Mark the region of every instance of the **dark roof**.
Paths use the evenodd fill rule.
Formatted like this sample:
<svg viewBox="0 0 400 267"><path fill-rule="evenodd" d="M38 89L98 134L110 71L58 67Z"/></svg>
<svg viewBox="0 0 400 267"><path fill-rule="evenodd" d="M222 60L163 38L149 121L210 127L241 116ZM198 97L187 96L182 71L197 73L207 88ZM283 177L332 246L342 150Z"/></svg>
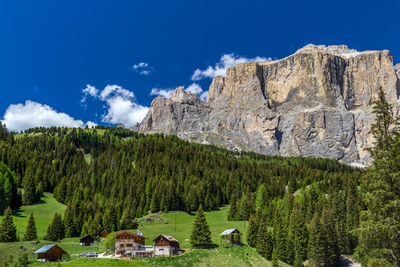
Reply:
<svg viewBox="0 0 400 267"><path fill-rule="evenodd" d="M64 253L68 253L65 251L56 244L52 244L50 245L45 245L41 247L41 248L34 252L36 254L41 253L45 253L51 249L56 246L60 248Z"/></svg>
<svg viewBox="0 0 400 267"><path fill-rule="evenodd" d="M160 235L156 237L153 241L154 243L160 236L161 238L161 236L165 238L169 241L173 242L177 242L179 241L174 238L174 237L166 235L160 234Z"/></svg>
<svg viewBox="0 0 400 267"><path fill-rule="evenodd" d="M90 235L86 235L84 236L79 240L83 240L89 238L94 240L94 238Z"/></svg>

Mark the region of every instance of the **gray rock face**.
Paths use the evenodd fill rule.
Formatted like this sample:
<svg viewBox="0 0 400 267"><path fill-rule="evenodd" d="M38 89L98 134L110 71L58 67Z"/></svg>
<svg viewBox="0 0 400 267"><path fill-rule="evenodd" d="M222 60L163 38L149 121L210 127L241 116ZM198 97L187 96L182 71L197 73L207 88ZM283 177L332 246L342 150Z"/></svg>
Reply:
<svg viewBox="0 0 400 267"><path fill-rule="evenodd" d="M139 131L147 133L159 132L176 135L187 140L208 144L214 144L234 150L245 150L270 155L319 157L334 158L344 162L366 165L371 164L371 157L365 149L373 144L372 137L368 134L374 119L372 112L372 104L376 100L378 89L382 87L389 101L395 105L396 114L400 106L398 99L400 88L400 65L393 66L393 60L388 50L359 52L349 49L345 46L322 46L308 45L292 55L280 60L268 62L250 62L236 65L228 69L225 77L215 77L210 86L207 103L202 101L196 95L184 91L183 87L177 88L170 99L159 97L155 98L146 117L137 127Z"/></svg>

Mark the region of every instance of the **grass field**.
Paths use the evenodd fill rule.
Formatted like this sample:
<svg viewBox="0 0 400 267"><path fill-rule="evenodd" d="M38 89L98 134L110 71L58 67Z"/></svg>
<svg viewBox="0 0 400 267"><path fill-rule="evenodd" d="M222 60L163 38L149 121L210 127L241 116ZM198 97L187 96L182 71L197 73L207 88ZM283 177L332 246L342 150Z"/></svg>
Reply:
<svg viewBox="0 0 400 267"><path fill-rule="evenodd" d="M182 248L186 248L190 247L189 240L192 228L192 223L194 216L184 212L170 212L166 214L160 213L150 216L159 217L166 220L163 222L146 222L145 218L149 216L147 216L139 220L139 228L147 238L146 240L146 244L151 245L154 238L160 234L165 234L174 236L179 242ZM212 235L213 243L220 244L219 234L223 232L226 229L237 228L244 234L242 240L244 243L245 239L245 228L243 222L233 221L228 221L227 218L229 207L225 206L216 211L206 212L206 216Z"/></svg>
<svg viewBox="0 0 400 267"><path fill-rule="evenodd" d="M88 251L99 252L104 252L103 242L101 242L92 247L83 247L79 245L79 238L66 238L57 244L71 255L70 260L61 263L62 266L179 266L271 266L271 264L257 254L255 250L246 246L240 247L237 246L228 248L221 246L214 249L191 249L189 241L194 215L183 212L170 212L166 214L162 213L152 214L139 219L139 228L147 238L146 244L153 245L152 241L157 235L162 234L172 235L179 240L181 247L187 250L186 254L175 257L138 259L132 261L109 259L91 259L79 257L80 253ZM13 211L14 221L19 237L23 237L30 213L34 213L38 235L41 240L39 244L32 244L28 242L0 243L0 263L6 261L12 256L15 262L21 254L27 253L32 266L57 266L59 263L44 263L36 262L36 255L31 254L43 245L54 243L42 240L55 212L63 213L66 206L56 201L50 193L45 193L40 203L30 206L23 206ZM226 206L214 211L206 212L206 217L209 224L212 235L213 244L220 245L220 240L219 235L223 230L231 228L238 228L243 234L242 240L245 244L245 226L243 222L237 222L227 221L227 214L230 207ZM149 220L152 217L154 221ZM289 266L283 264L280 266Z"/></svg>
<svg viewBox="0 0 400 267"><path fill-rule="evenodd" d="M40 203L34 205L28 206L22 206L19 208L13 210L13 217L14 223L17 228L17 235L22 239L25 233L26 228L30 214L33 213L37 229L38 238L42 239L46 233L47 228L51 221L53 217L55 212L63 214L65 209L65 205L59 202L49 193L44 193L44 195L41 199ZM0 216L0 220L3 218Z"/></svg>
<svg viewBox="0 0 400 267"><path fill-rule="evenodd" d="M231 267L262 266L270 267L273 265L270 262L264 259L252 248L245 246L241 247L236 246L232 247L220 247L213 249L195 249L190 252L179 256L160 258L144 258L129 260L103 259L75 258L68 261L62 262L61 266L81 267L85 266L90 267L120 266L135 267L139 266L148 267L162 266L175 267L189 267L194 266L198 267L227 266ZM31 266L57 266L57 263L36 263ZM281 262L280 266L285 267L290 266Z"/></svg>

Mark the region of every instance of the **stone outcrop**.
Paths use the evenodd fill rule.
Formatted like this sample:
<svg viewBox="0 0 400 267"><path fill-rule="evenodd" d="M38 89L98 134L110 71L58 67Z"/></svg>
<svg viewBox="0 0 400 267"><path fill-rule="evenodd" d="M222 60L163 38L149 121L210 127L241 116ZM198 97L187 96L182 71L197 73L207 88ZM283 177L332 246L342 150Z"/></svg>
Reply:
<svg viewBox="0 0 400 267"><path fill-rule="evenodd" d="M228 69L225 77L215 77L210 85L207 102L201 101L197 95L185 91L183 87L177 88L170 99L159 97L155 98L145 119L137 126L137 130L150 133L157 132L177 135L187 140L227 147L227 149L253 151L269 155L322 157L335 158L344 162L366 165L371 164L371 158L365 149L374 142L368 133L373 122L372 105L377 97L378 88L382 87L389 101L399 110L398 97L400 90L400 65L393 66L393 60L388 50L358 52L343 46L322 46L308 45L292 55L280 60L265 62L251 62L239 64Z"/></svg>

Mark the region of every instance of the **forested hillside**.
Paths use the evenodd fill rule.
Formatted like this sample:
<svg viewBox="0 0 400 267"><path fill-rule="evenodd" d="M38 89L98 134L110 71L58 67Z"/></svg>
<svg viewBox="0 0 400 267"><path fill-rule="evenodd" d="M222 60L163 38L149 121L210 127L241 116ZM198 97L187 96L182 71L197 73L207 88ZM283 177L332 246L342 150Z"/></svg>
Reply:
<svg viewBox="0 0 400 267"><path fill-rule="evenodd" d="M131 220L151 212L177 210L190 212L196 210L200 204L208 210L216 209L223 204L231 204L228 219L235 220L249 220L248 243L256 248L267 260L274 257L293 265L295 258L299 263L309 258L333 264L341 253L350 253L358 243L353 231L358 225L358 217L361 206L358 187L361 171L328 159L271 157L250 153L237 153L211 146L189 143L173 136L153 135L144 135L122 128L106 128L99 126L95 129L40 128L29 130L22 134L14 135L3 132L0 143L0 160L12 170L9 183L14 184L11 196L6 186L0 187L4 193L27 204L35 203L43 191L53 192L57 200L68 205L63 215L64 233L66 237L80 236L82 232L96 235L104 229L111 231L130 228ZM2 200L2 207L9 205L9 197ZM15 191L17 187L23 189L22 197Z"/></svg>

